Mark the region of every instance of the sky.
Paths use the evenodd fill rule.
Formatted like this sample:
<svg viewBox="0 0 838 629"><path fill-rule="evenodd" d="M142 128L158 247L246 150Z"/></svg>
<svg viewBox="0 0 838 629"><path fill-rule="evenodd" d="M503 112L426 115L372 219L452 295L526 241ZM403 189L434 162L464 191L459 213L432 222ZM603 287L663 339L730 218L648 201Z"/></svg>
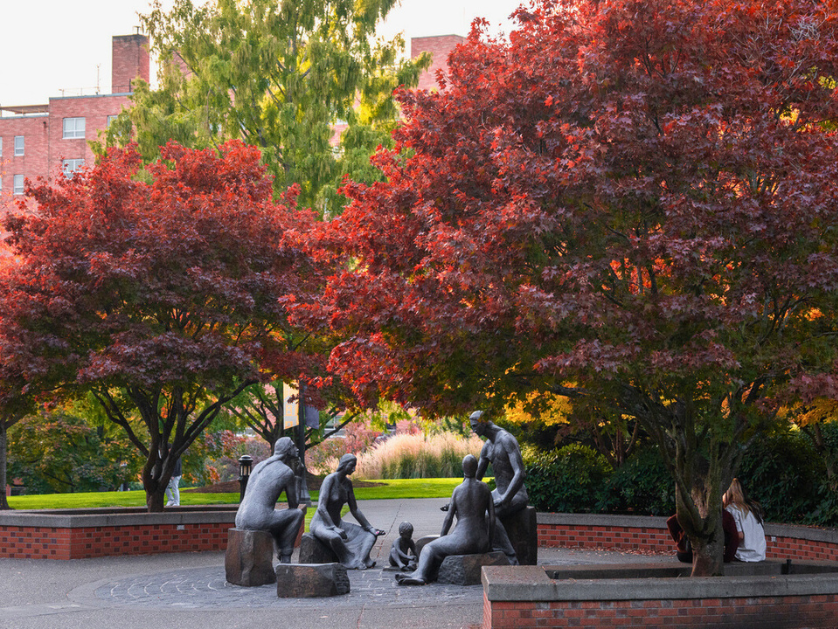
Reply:
<svg viewBox="0 0 838 629"><path fill-rule="evenodd" d="M137 14L149 12L151 0L0 0L0 24L2 28L0 39L0 106L46 104L50 97L96 94L111 92L111 36L133 34L140 23ZM511 24L507 19L522 0L401 0L401 4L392 10L387 20L379 30L379 34L388 38L403 31L408 52L410 37L452 34L467 35L472 20L476 17L487 18L495 31L509 32ZM161 0L164 7L172 5L172 0Z"/></svg>

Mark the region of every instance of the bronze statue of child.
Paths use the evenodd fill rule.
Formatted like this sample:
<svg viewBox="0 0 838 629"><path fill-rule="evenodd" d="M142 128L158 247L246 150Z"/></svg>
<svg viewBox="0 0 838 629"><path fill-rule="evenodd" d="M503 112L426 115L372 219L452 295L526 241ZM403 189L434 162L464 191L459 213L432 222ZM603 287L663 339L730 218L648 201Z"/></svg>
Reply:
<svg viewBox="0 0 838 629"><path fill-rule="evenodd" d="M415 544L412 538L414 528L410 522L402 522L399 527L399 537L393 542L389 556L389 562L392 567L411 572L416 569L417 555Z"/></svg>

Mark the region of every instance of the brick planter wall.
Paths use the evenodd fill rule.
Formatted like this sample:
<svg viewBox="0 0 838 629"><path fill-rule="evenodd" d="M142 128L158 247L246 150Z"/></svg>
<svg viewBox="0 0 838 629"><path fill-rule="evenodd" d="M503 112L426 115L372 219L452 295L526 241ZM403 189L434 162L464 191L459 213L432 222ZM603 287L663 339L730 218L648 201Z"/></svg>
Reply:
<svg viewBox="0 0 838 629"><path fill-rule="evenodd" d="M836 571L816 574L796 574L803 561L838 562L838 531L768 524L766 528L769 561L754 568L747 564L736 564L737 575L719 578L654 578L592 578L588 576L550 578L544 566L488 567L483 570L484 600L484 629L522 629L530 627L642 627L652 629L679 627L713 628L721 626L743 629L795 629L800 627L834 629L838 624L838 565L812 564L813 569ZM665 526L665 518L645 517L539 513L539 546L616 550L643 553L673 554L673 544ZM796 570L790 575L781 574L784 559L792 559ZM626 576L637 576L642 565L625 567Z"/></svg>
<svg viewBox="0 0 838 629"><path fill-rule="evenodd" d="M534 604L523 602L502 602L491 604L484 593L484 628L499 628L522 629L533 627L587 627L591 628L640 627L647 629L670 629L674 627L710 628L721 627L763 629L786 627L790 629L807 628L834 628L838 614L838 599L835 595L805 596L745 597L720 599L613 601L565 601Z"/></svg>
<svg viewBox="0 0 838 629"><path fill-rule="evenodd" d="M141 509L74 510L43 512L33 511L29 512L19 511L0 514L0 558L49 559L65 560L106 556L191 552L226 549L228 530L233 527L237 506L211 509L176 508L162 513L146 513Z"/></svg>

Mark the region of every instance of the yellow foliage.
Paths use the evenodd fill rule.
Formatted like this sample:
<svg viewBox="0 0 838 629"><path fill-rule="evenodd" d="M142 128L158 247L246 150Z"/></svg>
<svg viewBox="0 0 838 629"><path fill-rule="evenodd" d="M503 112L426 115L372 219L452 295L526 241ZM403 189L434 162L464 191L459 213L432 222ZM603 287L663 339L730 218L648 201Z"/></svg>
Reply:
<svg viewBox="0 0 838 629"><path fill-rule="evenodd" d="M793 409L788 409L795 424L802 426L825 422L838 420L838 402L825 398L819 398L811 404Z"/></svg>
<svg viewBox="0 0 838 629"><path fill-rule="evenodd" d="M569 397L548 393L542 393L532 392L525 401L519 401L512 406L508 407L506 413L506 420L515 423L524 423L539 421L548 426L569 423L568 418L572 411L572 405Z"/></svg>

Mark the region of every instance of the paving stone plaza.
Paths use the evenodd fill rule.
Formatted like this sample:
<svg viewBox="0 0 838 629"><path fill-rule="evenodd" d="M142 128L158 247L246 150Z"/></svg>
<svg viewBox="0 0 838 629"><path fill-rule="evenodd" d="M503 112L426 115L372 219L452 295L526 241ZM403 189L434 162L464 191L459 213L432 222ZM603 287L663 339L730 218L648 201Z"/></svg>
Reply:
<svg viewBox="0 0 838 629"><path fill-rule="evenodd" d="M176 627L184 629L222 629L276 626L292 629L329 629L333 628L398 629L474 628L482 622L483 586L460 586L433 584L423 587L398 587L393 573L382 569L401 521L413 522L417 536L438 533L444 516L438 508L448 502L443 499L362 501L361 507L371 522L388 533L378 541L371 556L377 560L376 568L364 571L350 571L351 593L328 599L277 599L275 584L248 589L225 583L224 552L215 552L89 559L65 561L0 559L0 629L134 629L153 627ZM539 563L562 564L657 560L671 562L671 557L654 558L610 552L539 549Z"/></svg>

